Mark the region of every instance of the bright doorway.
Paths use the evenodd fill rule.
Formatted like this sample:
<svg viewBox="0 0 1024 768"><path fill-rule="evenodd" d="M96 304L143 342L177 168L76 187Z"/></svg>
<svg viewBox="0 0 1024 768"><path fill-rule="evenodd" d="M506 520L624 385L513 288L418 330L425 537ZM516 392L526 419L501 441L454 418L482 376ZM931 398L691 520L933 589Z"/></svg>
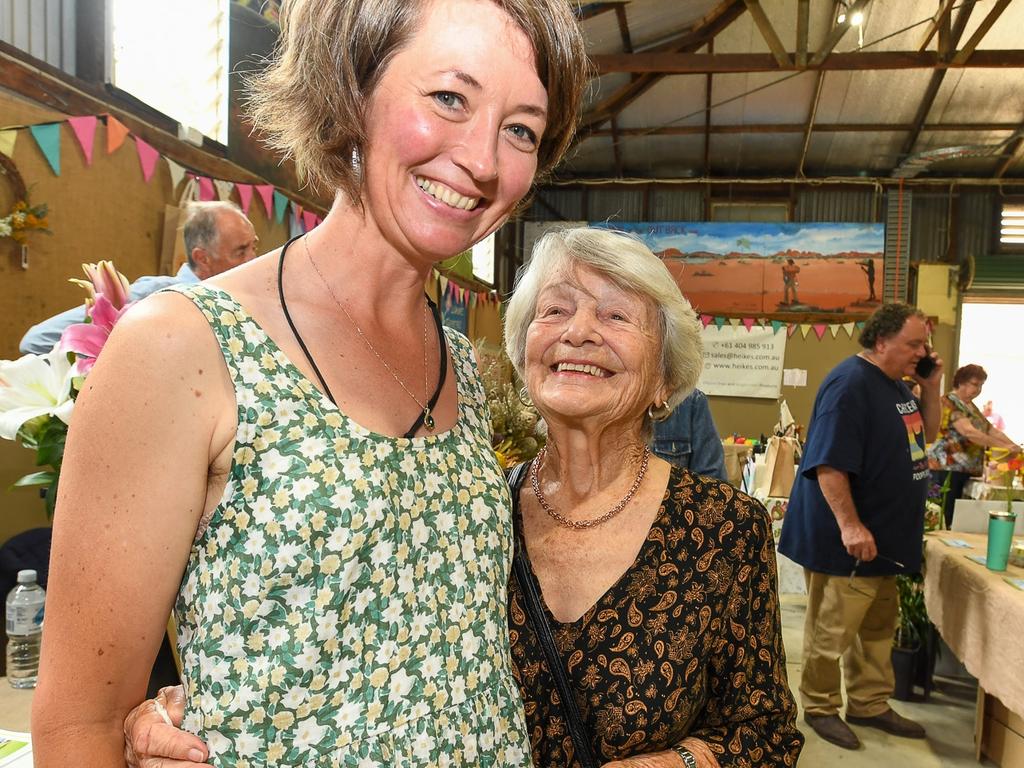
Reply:
<svg viewBox="0 0 1024 768"><path fill-rule="evenodd" d="M1021 339L1024 332L1024 304L998 304L965 302L962 307L959 347L960 366L973 363L981 365L989 375L985 387L974 403L981 409L987 401L992 401L994 411L1005 419L1006 433L1017 442L1024 440L1024 399L1021 395L1021 388L1024 381L1024 344ZM951 386L953 370L949 370L946 386Z"/></svg>

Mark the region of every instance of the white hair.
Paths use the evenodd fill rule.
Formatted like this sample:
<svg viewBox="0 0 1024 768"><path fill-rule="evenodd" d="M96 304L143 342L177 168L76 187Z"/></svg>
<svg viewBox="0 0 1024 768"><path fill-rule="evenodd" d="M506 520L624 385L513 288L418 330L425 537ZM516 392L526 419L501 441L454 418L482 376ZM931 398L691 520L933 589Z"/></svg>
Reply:
<svg viewBox="0 0 1024 768"><path fill-rule="evenodd" d="M700 324L690 304L683 295L665 264L641 240L629 234L602 228L577 227L547 233L535 244L530 260L518 271L514 292L506 307L504 329L506 351L518 374L525 381L525 355L527 331L534 318L539 294L552 280L584 267L607 278L620 288L651 302L659 317L662 374L669 393L667 407L674 408L694 389L703 367L703 353Z"/></svg>

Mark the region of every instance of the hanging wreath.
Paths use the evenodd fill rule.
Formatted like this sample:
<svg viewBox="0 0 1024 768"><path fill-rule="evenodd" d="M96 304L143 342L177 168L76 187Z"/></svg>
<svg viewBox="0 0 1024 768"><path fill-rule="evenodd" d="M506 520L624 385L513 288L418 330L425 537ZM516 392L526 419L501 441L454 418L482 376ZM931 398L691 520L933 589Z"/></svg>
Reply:
<svg viewBox="0 0 1024 768"><path fill-rule="evenodd" d="M48 209L46 204L31 205L28 200L27 188L17 168L11 159L0 152L0 172L7 177L13 187L15 202L11 211L0 219L0 237L10 237L23 246L27 239L27 233L31 231L43 231L49 233L47 216Z"/></svg>

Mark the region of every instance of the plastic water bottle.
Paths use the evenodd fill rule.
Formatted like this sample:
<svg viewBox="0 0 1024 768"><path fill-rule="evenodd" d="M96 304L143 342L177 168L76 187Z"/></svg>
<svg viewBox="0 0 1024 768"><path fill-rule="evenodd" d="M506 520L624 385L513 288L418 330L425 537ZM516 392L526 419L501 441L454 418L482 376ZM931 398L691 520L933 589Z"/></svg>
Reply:
<svg viewBox="0 0 1024 768"><path fill-rule="evenodd" d="M6 630L8 638L6 656L7 677L13 688L34 688L37 681L39 666L42 629L44 614L45 591L37 584L37 572L33 570L20 570L18 574L16 587L8 594L6 602Z"/></svg>

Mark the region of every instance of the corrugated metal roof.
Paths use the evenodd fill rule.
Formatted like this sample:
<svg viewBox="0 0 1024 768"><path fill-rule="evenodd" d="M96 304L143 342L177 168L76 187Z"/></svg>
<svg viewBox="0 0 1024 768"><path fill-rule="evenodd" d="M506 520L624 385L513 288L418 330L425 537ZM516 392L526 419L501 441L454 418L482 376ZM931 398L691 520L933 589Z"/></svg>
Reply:
<svg viewBox="0 0 1024 768"><path fill-rule="evenodd" d="M960 32L957 49L939 52L939 33L921 47L940 3L935 0L868 0L860 30L848 26L819 71L779 66L748 6L761 7L784 50L794 62L798 51L798 3L788 0L631 0L583 4L580 17L590 52L598 66L615 70L594 79L589 105L605 104L634 79L644 84L640 95L611 106L601 120L595 113L584 119L584 138L561 172L564 177L774 176L793 179L802 170L807 177L857 175L888 176L910 156L952 146L990 147L989 157L950 161L928 167L917 175L1024 179L1024 58L1020 30L1024 28L1024 1L957 0L947 20L952 36ZM825 49L837 28L835 0L810 0L807 24L807 58ZM935 62L976 44L964 67L934 67ZM637 64L656 51L662 55L653 71L639 71ZM614 151L610 115L614 114L619 160ZM928 57L929 66L894 68L912 59L919 65ZM888 68L835 70L837 64L850 67L871 66ZM805 128L813 112L813 125L805 148ZM994 58L1014 66L983 66ZM705 115L709 81L712 109ZM625 18L628 38L621 33L620 16ZM758 53L739 62L733 56ZM675 74L680 68L700 73Z"/></svg>

